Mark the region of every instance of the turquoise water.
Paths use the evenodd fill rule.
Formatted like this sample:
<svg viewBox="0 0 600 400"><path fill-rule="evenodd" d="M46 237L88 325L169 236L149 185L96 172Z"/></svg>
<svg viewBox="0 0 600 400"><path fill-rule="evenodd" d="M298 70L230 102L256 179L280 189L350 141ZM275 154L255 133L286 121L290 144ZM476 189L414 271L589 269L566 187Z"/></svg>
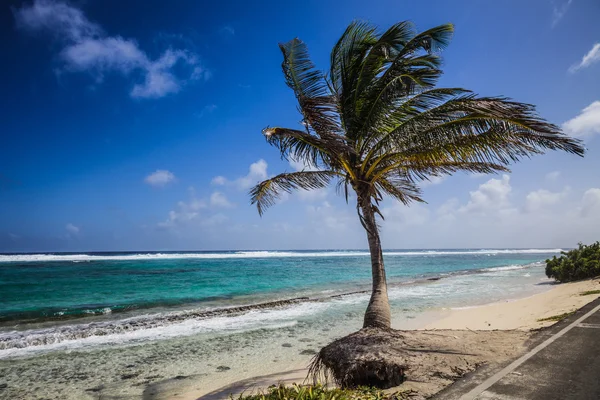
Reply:
<svg viewBox="0 0 600 400"><path fill-rule="evenodd" d="M55 351L62 349L156 340L188 335L284 327L320 319L325 316L331 321L359 321L367 301L371 273L368 253L363 251L292 251L284 252L91 253L85 254L0 255L0 358L28 354L33 350ZM480 250L462 249L458 250L418 250L386 251L384 255L390 288L390 301L395 312L408 316L433 308L478 304L536 293L545 289L542 261L557 253L561 249L524 249ZM226 308L249 306L231 311Z"/></svg>

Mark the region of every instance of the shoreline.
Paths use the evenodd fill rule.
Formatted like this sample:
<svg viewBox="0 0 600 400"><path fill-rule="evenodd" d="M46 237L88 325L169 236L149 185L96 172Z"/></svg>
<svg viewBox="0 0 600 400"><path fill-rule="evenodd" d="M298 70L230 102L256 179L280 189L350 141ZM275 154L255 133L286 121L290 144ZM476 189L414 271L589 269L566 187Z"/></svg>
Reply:
<svg viewBox="0 0 600 400"><path fill-rule="evenodd" d="M600 297L600 293L582 296L583 292L600 289L600 279L594 279L554 285L550 290L523 298L513 299L476 306L426 312L421 316L423 323L412 332L416 334L430 334L434 331L456 333L468 331L507 332L523 332L527 334L552 325L558 321L547 318L576 311L592 301ZM167 399L177 394L176 398L211 400L228 398L229 394L238 395L242 393L249 394L264 390L271 385L281 383L290 384L295 382L301 384L308 373L306 366L298 368L299 365L290 365L290 367L278 373L253 377L224 384L216 390L204 390L186 385L173 385L174 382L164 382L152 398ZM406 383L389 391L413 388ZM515 347L523 346L523 343L515 343Z"/></svg>

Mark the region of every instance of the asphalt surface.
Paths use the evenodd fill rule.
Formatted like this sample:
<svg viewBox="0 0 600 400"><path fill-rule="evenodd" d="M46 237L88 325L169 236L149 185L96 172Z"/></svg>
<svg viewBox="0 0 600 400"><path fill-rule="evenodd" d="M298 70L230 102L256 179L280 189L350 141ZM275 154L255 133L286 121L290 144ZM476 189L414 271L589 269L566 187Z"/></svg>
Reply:
<svg viewBox="0 0 600 400"><path fill-rule="evenodd" d="M532 339L528 350L521 357L497 368L485 367L457 382L436 395L434 399L455 400L486 400L490 399L507 400L565 400L569 399L584 400L600 400L600 298L587 305L571 316L549 328L539 331Z"/></svg>

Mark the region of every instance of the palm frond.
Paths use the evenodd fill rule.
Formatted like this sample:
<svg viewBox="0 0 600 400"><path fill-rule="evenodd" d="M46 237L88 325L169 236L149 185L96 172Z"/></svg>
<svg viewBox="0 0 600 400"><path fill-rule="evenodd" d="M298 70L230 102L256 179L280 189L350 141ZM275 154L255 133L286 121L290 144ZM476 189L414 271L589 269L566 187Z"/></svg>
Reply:
<svg viewBox="0 0 600 400"><path fill-rule="evenodd" d="M399 55L389 64L381 76L374 80L361 96L362 105L359 116L360 122L356 135L363 142L368 141L372 138L393 129L394 116L398 109L406 99L433 88L437 82L441 73L440 67L442 58L433 54L426 54L413 57L403 57Z"/></svg>
<svg viewBox="0 0 600 400"><path fill-rule="evenodd" d="M352 131L352 127L356 118L353 103L355 84L361 72L364 58L379 39L375 27L368 23L354 21L347 28L332 50L331 55L330 78L333 91L336 98L342 126L347 136Z"/></svg>
<svg viewBox="0 0 600 400"><path fill-rule="evenodd" d="M355 103L358 102L359 96L367 86L371 85L374 79L385 70L385 66L395 58L400 50L415 36L414 25L411 21L402 21L391 26L387 31L382 34L369 50L362 63L361 69L355 85L354 96Z"/></svg>
<svg viewBox="0 0 600 400"><path fill-rule="evenodd" d="M449 23L441 25L435 27L420 33L413 37L411 41L407 43L403 50L401 51L401 55L407 55L417 51L422 50L431 53L439 52L447 47L450 43L454 33L454 25Z"/></svg>
<svg viewBox="0 0 600 400"><path fill-rule="evenodd" d="M333 171L300 171L289 173L283 173L262 182L257 185L250 190L251 204L256 204L259 214L262 215L267 208L273 205L280 197L282 193L290 193L294 190L299 189L309 190L323 188L327 186L331 180L340 174Z"/></svg>
<svg viewBox="0 0 600 400"><path fill-rule="evenodd" d="M305 123L313 129L317 135L323 137L341 132L335 99L329 89L322 72L316 69L310 58L306 44L297 38L279 45L284 57L282 68L287 84L295 93Z"/></svg>
<svg viewBox="0 0 600 400"><path fill-rule="evenodd" d="M531 105L514 102L505 98L478 98L470 94L456 97L428 110L415 113L379 140L370 150L366 162L371 169L378 163L385 160L385 153L401 153L408 159L428 159L431 163L441 159L446 160L499 163L505 165L531 155L542 153L546 150L560 150L579 155L584 155L584 149L580 140L567 136L556 126L539 117Z"/></svg>
<svg viewBox="0 0 600 400"><path fill-rule="evenodd" d="M406 177L398 174L391 174L391 173L378 179L374 184L377 190L381 193L389 196L407 205L414 201L415 202L424 202L421 196L421 191L416 184Z"/></svg>
<svg viewBox="0 0 600 400"><path fill-rule="evenodd" d="M473 92L460 88L436 88L424 91L416 95L403 100L395 109L388 114L388 117L378 124L380 128L386 125L385 129L378 129L381 133L373 133L364 139L358 152L364 157L363 170L365 166L369 164L371 158L379 152L389 141L388 137L395 134L394 130L408 118L416 116L421 113L437 107L452 99L471 94Z"/></svg>
<svg viewBox="0 0 600 400"><path fill-rule="evenodd" d="M302 131L292 129L275 127L269 127L262 130L269 144L273 145L280 150L281 157L287 160L291 158L297 160L305 161L312 165L317 166L322 163L332 167L334 166L339 167L341 158L350 154L355 150L352 147L347 145L343 139L335 135L327 138L321 138Z"/></svg>
<svg viewBox="0 0 600 400"><path fill-rule="evenodd" d="M469 161L465 159L454 160L441 158L436 160L419 158L415 159L407 159L403 154L399 154L395 157L388 157L385 162L379 164L377 168L371 172L370 176L373 181L377 181L381 177L393 173L397 173L405 176L409 181L414 182L429 180L432 177L437 177L445 175L450 175L459 171L488 174L502 172L511 172L504 164L480 161Z"/></svg>

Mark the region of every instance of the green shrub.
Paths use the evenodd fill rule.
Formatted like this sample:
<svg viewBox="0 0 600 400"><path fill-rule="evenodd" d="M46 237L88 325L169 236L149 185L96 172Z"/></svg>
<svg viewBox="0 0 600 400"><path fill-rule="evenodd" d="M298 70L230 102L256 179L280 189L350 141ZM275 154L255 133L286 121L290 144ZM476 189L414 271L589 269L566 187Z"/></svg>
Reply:
<svg viewBox="0 0 600 400"><path fill-rule="evenodd" d="M586 245L579 243L578 248L565 252L561 252L562 255L558 258L555 256L551 259L546 260L546 274L549 278L553 278L560 282L567 282L600 276L600 242L595 242L594 244Z"/></svg>
<svg viewBox="0 0 600 400"><path fill-rule="evenodd" d="M321 385L309 386L301 386L294 384L287 387L283 385L270 387L266 393L247 396L240 395L237 400L399 400L407 398L410 394L406 392L406 397L403 393L390 394L385 394L378 389L362 387L354 390L333 388L329 389Z"/></svg>

